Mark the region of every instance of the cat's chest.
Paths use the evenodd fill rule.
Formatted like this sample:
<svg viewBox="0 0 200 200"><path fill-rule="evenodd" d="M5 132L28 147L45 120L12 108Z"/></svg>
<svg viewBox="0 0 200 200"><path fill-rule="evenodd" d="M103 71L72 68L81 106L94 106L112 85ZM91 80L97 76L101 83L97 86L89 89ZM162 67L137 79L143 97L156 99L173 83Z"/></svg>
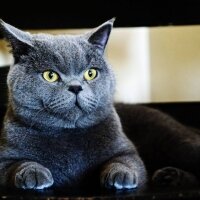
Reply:
<svg viewBox="0 0 200 200"><path fill-rule="evenodd" d="M110 138L105 137L105 135L95 132L95 133L90 132L88 133L79 133L75 132L70 134L66 133L61 134L55 137L48 136L48 137L44 136L38 137L36 136L28 139L30 140L25 144L29 146L26 147L26 153L36 158L41 160L45 160L52 163L53 161L70 163L70 164L79 162L83 164L89 165L95 162L102 162L107 159L112 153L112 144L115 142Z"/></svg>
<svg viewBox="0 0 200 200"><path fill-rule="evenodd" d="M21 131L21 140L10 140L10 148L15 148L13 149L16 153L16 158L18 159L29 160L37 162L48 168L51 172L54 178L56 186L65 184L68 185L73 186L77 184L85 183L85 176L89 183L90 178L93 179L95 174L98 175L97 171L101 168L103 164L109 160L116 154L120 151L114 132L111 132L107 129L92 129L88 132L84 131L78 132L74 132L55 133L43 134L42 132L34 134L34 133L27 134L25 131Z"/></svg>

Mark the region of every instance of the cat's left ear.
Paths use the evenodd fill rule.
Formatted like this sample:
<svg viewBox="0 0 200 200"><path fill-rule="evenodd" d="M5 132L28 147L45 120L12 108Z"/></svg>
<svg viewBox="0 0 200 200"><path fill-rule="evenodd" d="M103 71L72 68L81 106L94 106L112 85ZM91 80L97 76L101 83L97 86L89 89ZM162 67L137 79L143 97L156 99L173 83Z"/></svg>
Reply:
<svg viewBox="0 0 200 200"><path fill-rule="evenodd" d="M115 19L116 18L112 18L112 19L104 23L98 27L93 31L88 34L87 35L89 43L93 44L95 47L99 49L102 54L104 51L109 38L111 31L112 30Z"/></svg>
<svg viewBox="0 0 200 200"><path fill-rule="evenodd" d="M0 19L0 31L5 39L9 42L12 48L12 52L15 59L15 62L23 55L27 53L28 50L33 47L32 41L32 37L30 33L26 32L23 31L18 29L11 25L4 22L4 21Z"/></svg>

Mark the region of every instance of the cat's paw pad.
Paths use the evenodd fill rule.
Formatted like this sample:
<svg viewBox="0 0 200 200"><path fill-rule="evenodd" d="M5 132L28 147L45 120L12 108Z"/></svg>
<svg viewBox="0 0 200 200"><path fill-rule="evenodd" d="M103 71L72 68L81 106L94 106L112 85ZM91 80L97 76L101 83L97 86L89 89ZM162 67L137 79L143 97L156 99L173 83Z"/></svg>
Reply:
<svg viewBox="0 0 200 200"><path fill-rule="evenodd" d="M104 170L104 171L101 176L101 184L105 187L111 189L109 188L120 189L133 189L137 187L138 186L138 182L136 174L128 168L123 166L124 167L117 168L119 167L114 167L110 169Z"/></svg>
<svg viewBox="0 0 200 200"><path fill-rule="evenodd" d="M166 167L161 169L160 169L155 172L152 178L153 185L163 187L179 187L177 186L181 185L182 175L181 171L179 169L171 167Z"/></svg>
<svg viewBox="0 0 200 200"><path fill-rule="evenodd" d="M17 168L20 169L16 171L15 177L15 181L14 183L17 188L28 189L43 189L49 187L54 183L53 178L51 172L46 168L41 165L38 164L33 162L26 162L28 163L24 163L19 167Z"/></svg>

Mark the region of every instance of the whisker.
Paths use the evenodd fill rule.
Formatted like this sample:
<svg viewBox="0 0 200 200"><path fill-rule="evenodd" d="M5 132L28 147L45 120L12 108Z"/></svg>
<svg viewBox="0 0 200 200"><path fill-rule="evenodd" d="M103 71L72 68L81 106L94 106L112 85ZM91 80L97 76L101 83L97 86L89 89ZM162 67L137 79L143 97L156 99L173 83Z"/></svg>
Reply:
<svg viewBox="0 0 200 200"><path fill-rule="evenodd" d="M96 101L95 100L88 97L86 97L86 99L95 104L98 102Z"/></svg>
<svg viewBox="0 0 200 200"><path fill-rule="evenodd" d="M59 102L61 103L57 104L51 108L55 109L59 107L62 107L63 105L67 105L65 104L69 102L65 101L63 102Z"/></svg>
<svg viewBox="0 0 200 200"><path fill-rule="evenodd" d="M53 107L53 106L58 104L62 102L63 100L64 102L64 98L60 99L59 99L52 101L54 102L49 103L49 106Z"/></svg>

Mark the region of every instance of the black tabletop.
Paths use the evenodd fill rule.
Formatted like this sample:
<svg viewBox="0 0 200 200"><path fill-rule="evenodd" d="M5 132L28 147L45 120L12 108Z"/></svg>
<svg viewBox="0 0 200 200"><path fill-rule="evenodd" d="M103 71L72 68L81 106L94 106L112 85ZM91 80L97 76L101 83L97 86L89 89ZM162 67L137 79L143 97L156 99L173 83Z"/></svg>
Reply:
<svg viewBox="0 0 200 200"><path fill-rule="evenodd" d="M75 199L86 199L90 200L97 199L129 199L152 200L156 199L160 200L179 199L200 199L200 188L187 189L159 188L149 188L143 191L132 190L124 191L108 191L101 189L95 189L93 188L85 190L75 189L63 189L53 190L49 189L36 191L26 190L11 189L1 188L0 191L0 199L36 199L40 200L43 199L51 200L56 199L60 200Z"/></svg>

